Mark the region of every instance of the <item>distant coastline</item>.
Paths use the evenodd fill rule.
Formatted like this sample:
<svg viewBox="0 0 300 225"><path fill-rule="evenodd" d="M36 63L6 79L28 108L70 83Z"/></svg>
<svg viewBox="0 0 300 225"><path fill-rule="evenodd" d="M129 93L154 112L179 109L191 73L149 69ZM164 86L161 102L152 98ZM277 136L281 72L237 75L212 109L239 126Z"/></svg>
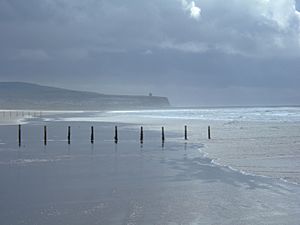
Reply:
<svg viewBox="0 0 300 225"><path fill-rule="evenodd" d="M45 110L94 110L141 109L164 108L171 107L167 97L154 96L150 95L149 96L123 95L109 95L92 92L79 91L53 87L39 85L30 83L16 82L0 82L0 109L22 109Z"/></svg>

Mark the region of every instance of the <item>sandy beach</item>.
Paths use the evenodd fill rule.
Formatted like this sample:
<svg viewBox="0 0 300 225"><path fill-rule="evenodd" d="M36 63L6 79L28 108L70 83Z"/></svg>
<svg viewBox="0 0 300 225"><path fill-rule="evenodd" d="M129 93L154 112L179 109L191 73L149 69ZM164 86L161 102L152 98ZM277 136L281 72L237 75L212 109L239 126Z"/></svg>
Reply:
<svg viewBox="0 0 300 225"><path fill-rule="evenodd" d="M163 224L298 224L300 215L300 186L296 184L299 176L297 152L299 148L299 127L297 123L269 123L209 121L145 119L138 124L134 124L128 119L122 123L115 118L102 115L100 119L99 113L56 115L32 119L22 126L22 146L18 147L16 125L0 125L0 199L0 224ZM116 145L113 140L114 127L117 123L119 130L119 141ZM48 127L48 141L46 147L43 142L43 125ZM144 127L144 144L139 143L139 130L141 123ZM166 141L162 146L160 127L165 125ZM90 126L95 128L95 144L90 143ZM71 145L67 143L67 125L72 127ZM183 140L183 127L188 124L188 141ZM212 130L212 139L207 141L207 127L209 123ZM283 173L287 181L280 179ZM281 161L283 157L288 162ZM89 118L89 122L82 119Z"/></svg>

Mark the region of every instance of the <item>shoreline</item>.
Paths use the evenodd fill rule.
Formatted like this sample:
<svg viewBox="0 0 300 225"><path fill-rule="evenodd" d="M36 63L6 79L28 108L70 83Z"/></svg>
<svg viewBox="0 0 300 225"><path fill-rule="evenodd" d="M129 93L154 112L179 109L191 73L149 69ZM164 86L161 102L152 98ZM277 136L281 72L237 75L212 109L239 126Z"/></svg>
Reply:
<svg viewBox="0 0 300 225"><path fill-rule="evenodd" d="M226 131L217 133L217 138L209 142L204 140L205 147L201 150L220 165L229 166L236 170L242 171L246 173L269 177L283 180L283 181L299 185L300 183L300 167L299 169L300 155L298 149L300 149L300 136L296 135L300 133L300 123L273 123L275 122L269 123L239 122L228 127L227 123L216 125L215 129L219 129L224 128Z"/></svg>
<svg viewBox="0 0 300 225"><path fill-rule="evenodd" d="M143 126L145 130L159 131L162 127L159 125L165 126L166 133L171 132L176 133L179 140L184 124L188 124L189 142L200 143L204 143L204 147L200 150L216 163L223 166L228 166L235 170L241 171L246 173L276 178L296 184L300 184L300 169L289 172L284 167L281 171L270 172L271 168L276 161L276 157L294 157L295 155L290 156L272 149L284 143L288 146L288 143L295 143L289 146L294 149L293 153L300 159L300 154L297 154L297 145L300 149L300 136L292 136L289 138L284 138L284 134L292 131L286 131L293 127L292 133L297 134L300 130L295 123L285 122L224 121L222 120L208 121L200 120L168 119L163 121L158 118L143 119L138 123L129 118L118 117L119 113L112 117L106 115L111 112L99 111L90 111L86 112L78 111L42 111L44 112L36 115L37 111L31 110L31 114L20 117L20 111L15 110L10 114L14 115L8 120L4 121L0 119L0 125L10 125L25 124L31 121L43 119L44 123L56 121L67 122L71 123L78 122L103 122L127 124L131 124L136 127ZM252 167L250 161L246 159L234 159L242 154L247 155L257 161L254 155L260 153L258 146L267 153L261 155L260 162L264 157L270 168L265 168L260 163L261 169ZM205 130L208 125L212 126L212 133L213 139L209 141L205 137ZM271 143L276 141L281 138L281 142ZM235 153L235 151L241 151L240 155ZM5 111L6 110L0 110L0 115ZM265 131L259 133L260 129ZM274 134L274 129L278 129ZM123 115L124 112L119 112ZM81 117L84 115L88 117ZM247 164L241 163L241 161Z"/></svg>
<svg viewBox="0 0 300 225"><path fill-rule="evenodd" d="M234 170L240 171L246 173L280 179L295 184L300 184L300 169L289 167L285 168L284 161L284 157L293 161L295 157L299 157L300 162L300 154L297 150L300 146L300 136L285 137L288 132L295 134L300 133L300 123L280 122L228 121L216 120L217 121L167 119L163 121L157 118L147 119L142 118L139 123L135 122L129 118L124 121L123 117L107 117L106 112L92 111L87 112L73 111L64 112L48 111L43 113L43 117L27 117L6 125L15 125L20 122L25 123L36 120L42 119L43 123L58 122L66 122L70 123L83 122L94 123L105 122L113 124L122 124L130 125L135 128L137 133L139 132L139 126L143 126L146 133L150 131L160 132L161 126L165 127L167 139L169 132L174 133L176 137L172 141L183 141L183 126L188 124L188 129L189 143L204 144L201 151L209 157L212 161L221 166L230 167ZM212 140L207 140L206 131L208 125L212 126ZM293 151L281 151L277 146L285 146ZM256 167L252 167L253 162L257 163ZM160 141L159 134L156 141ZM243 154L246 158L240 158ZM260 154L263 150L264 154ZM138 139L138 133L136 138ZM298 161L294 163L296 165Z"/></svg>
<svg viewBox="0 0 300 225"><path fill-rule="evenodd" d="M214 165L212 158L206 158L199 150L209 141L198 134L206 125L189 127L189 141L184 141L181 124L165 121L166 131L166 140L164 146L161 145L159 125L144 123L145 140L142 146L139 140L139 125L126 123L96 122L73 122L56 120L54 115L53 121L31 120L24 128L24 134L27 138L19 149L14 139L0 146L1 159L9 163L0 163L0 177L3 184L0 188L1 206L0 218L5 218L8 224L29 224L41 222L46 225L69 223L74 224L106 224L213 224L275 224L280 225L286 223L296 225L300 215L299 186L284 182L277 179L248 175L224 166ZM5 138L17 134L14 126L0 127ZM42 128L45 123L49 129L49 143L44 147L42 137ZM113 129L115 124L119 126L120 137L118 145L113 142ZM68 146L66 127L72 124L72 142ZM90 125L95 127L95 141L92 145L89 140ZM220 140L219 132L214 131L212 141ZM218 127L213 123L213 128Z"/></svg>

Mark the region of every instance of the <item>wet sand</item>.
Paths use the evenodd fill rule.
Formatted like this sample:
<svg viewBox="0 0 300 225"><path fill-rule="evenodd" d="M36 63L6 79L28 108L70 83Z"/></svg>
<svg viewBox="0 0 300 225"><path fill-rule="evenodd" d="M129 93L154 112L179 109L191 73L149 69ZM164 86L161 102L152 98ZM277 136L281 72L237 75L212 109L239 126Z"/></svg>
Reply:
<svg viewBox="0 0 300 225"><path fill-rule="evenodd" d="M144 144L139 143L139 125L119 124L119 143L115 144L112 138L114 123L92 122L48 122L35 120L23 126L23 142L19 149L16 138L16 126L0 126L0 181L0 220L1 224L104 224L248 224L299 224L300 212L300 187L277 179L248 175L223 166L216 165L212 160L201 153L201 149L213 152L212 146L219 145L225 152L227 139L232 136L227 133L227 138L216 130L217 124L213 125L213 139L210 143L206 139L205 123L201 126L191 127L189 131L189 141L185 142L182 138L182 132L174 132L177 126L166 128L166 142L162 146L160 132L150 130L150 126L161 128L155 124L145 125ZM48 139L47 146L43 146L42 127L45 123L48 127ZM72 125L72 143L67 145L67 125ZM91 145L89 138L91 125L95 126L95 143Z"/></svg>

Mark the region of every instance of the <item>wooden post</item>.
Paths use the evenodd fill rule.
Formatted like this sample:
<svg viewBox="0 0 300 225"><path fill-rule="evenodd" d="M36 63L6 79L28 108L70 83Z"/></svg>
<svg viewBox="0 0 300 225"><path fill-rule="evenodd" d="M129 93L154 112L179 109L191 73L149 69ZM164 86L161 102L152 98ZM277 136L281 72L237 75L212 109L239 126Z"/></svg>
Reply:
<svg viewBox="0 0 300 225"><path fill-rule="evenodd" d="M48 127L44 126L44 145L47 145L47 128Z"/></svg>
<svg viewBox="0 0 300 225"><path fill-rule="evenodd" d="M114 139L116 144L118 141L118 129L116 125L115 127L115 134Z"/></svg>
<svg viewBox="0 0 300 225"><path fill-rule="evenodd" d="M93 145L94 141L94 128L95 127L91 126L91 142Z"/></svg>
<svg viewBox="0 0 300 225"><path fill-rule="evenodd" d="M184 140L188 140L187 133L187 125L185 125L184 130Z"/></svg>
<svg viewBox="0 0 300 225"><path fill-rule="evenodd" d="M164 127L162 127L162 142L166 141L165 140L165 138Z"/></svg>
<svg viewBox="0 0 300 225"><path fill-rule="evenodd" d="M19 148L21 145L21 125L18 125L18 138Z"/></svg>
<svg viewBox="0 0 300 225"><path fill-rule="evenodd" d="M208 139L211 139L211 135L210 126L208 126Z"/></svg>
<svg viewBox="0 0 300 225"><path fill-rule="evenodd" d="M71 128L72 127L68 126L68 137L67 135L68 140L68 144L72 143L71 142Z"/></svg>
<svg viewBox="0 0 300 225"><path fill-rule="evenodd" d="M140 132L140 142L143 143L144 136L143 133L143 128L141 125Z"/></svg>

